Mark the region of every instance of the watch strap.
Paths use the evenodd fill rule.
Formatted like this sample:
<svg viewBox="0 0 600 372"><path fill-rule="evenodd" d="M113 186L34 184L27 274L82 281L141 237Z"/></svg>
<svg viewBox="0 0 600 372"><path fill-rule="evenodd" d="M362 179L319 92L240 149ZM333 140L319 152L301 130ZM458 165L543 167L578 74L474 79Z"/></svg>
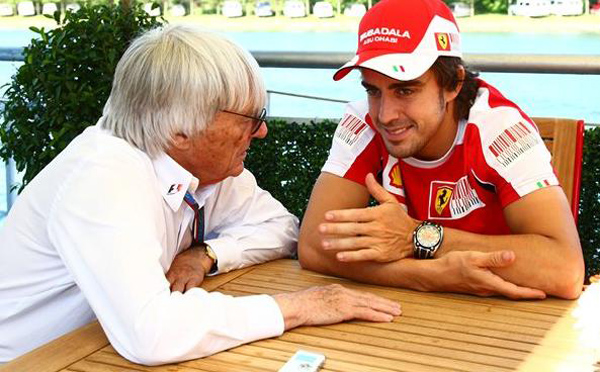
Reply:
<svg viewBox="0 0 600 372"><path fill-rule="evenodd" d="M208 274L214 274L219 271L218 270L218 260L216 255L212 248L207 244L205 242L203 245L206 255L213 260L213 264Z"/></svg>

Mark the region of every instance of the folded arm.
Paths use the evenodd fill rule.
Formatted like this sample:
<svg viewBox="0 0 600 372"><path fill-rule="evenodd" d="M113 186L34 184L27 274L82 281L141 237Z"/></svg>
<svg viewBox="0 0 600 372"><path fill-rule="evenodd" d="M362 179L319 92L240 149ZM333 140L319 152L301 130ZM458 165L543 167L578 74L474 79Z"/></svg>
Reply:
<svg viewBox="0 0 600 372"><path fill-rule="evenodd" d="M513 298L539 298L544 296L544 292L561 297L572 298L579 294L583 269L576 231L568 225L569 219L565 217L557 222L546 222L540 226L534 223L523 224L531 218L524 213L531 208L531 203L537 204L541 200L520 200L507 208L507 220L516 215L508 224L516 234L502 237L471 234L457 230L446 229L443 247L434 260L415 260L411 258L412 244L411 234L418 222L409 218L392 196L372 180L368 189L363 186L328 173L323 173L315 186L302 226L299 244L300 261L306 268L378 284L391 285L422 290L467 292L481 295L500 294ZM553 234L542 235L543 230L559 225L560 244L555 242ZM380 206L363 209L367 204L370 191L380 202ZM554 208L562 208L563 204L559 199ZM387 222L395 224L394 228L385 227ZM404 221L402 229L398 227L398 221ZM554 270L550 276L547 270Z"/></svg>
<svg viewBox="0 0 600 372"><path fill-rule="evenodd" d="M540 289L550 295L571 299L579 296L583 283L584 269L581 246L573 218L565 195L560 187L555 186L536 191L507 206L504 210L505 219L513 234L500 236L478 235L454 229L445 229L445 238L438 254L441 257L452 251L474 250L485 252L509 249L515 252L516 258L515 263L509 267L497 268L492 270L507 280L516 284Z"/></svg>

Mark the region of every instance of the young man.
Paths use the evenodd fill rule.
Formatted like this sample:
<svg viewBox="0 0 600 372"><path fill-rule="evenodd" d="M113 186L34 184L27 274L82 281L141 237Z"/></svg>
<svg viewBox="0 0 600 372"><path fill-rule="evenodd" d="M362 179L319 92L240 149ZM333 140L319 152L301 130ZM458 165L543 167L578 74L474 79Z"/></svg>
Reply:
<svg viewBox="0 0 600 372"><path fill-rule="evenodd" d="M302 226L299 244L300 261L305 268L367 282L430 291L464 292L480 295L502 295L512 298L543 298L548 295L574 299L580 294L583 277L583 260L577 232L567 201L550 164L550 156L531 119L491 86L466 69L462 60L459 30L450 10L441 0L383 0L368 11L360 23L356 56L333 75L337 81L353 69L360 70L368 101L350 104L336 131L330 155L314 188ZM379 202L379 206L366 208L371 195Z"/></svg>
<svg viewBox="0 0 600 372"><path fill-rule="evenodd" d="M218 35L183 26L168 26L148 32L132 42L116 68L112 91L98 124L85 130L25 188L10 213L0 234L0 363L5 362L97 318L114 348L124 357L139 364L161 364L201 357L258 339L280 335L285 330L302 325L328 324L356 318L374 321L389 321L401 312L398 304L377 296L335 286L317 287L294 293L233 297L196 288L207 273L216 274L289 255L295 248L298 220L268 193L260 189L243 164L251 140L267 136L264 107L266 94L256 61L240 47Z"/></svg>

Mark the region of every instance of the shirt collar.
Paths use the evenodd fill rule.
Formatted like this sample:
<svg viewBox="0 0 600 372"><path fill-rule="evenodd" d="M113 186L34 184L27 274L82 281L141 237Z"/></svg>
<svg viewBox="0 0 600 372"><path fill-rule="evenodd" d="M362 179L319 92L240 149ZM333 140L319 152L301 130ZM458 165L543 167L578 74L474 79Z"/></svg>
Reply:
<svg viewBox="0 0 600 372"><path fill-rule="evenodd" d="M190 192L200 206L204 205L206 200L215 190L218 185L214 184L199 188L199 180L188 171L180 165L166 153L162 153L152 160L161 193L165 201L173 211L179 210L183 201L186 191Z"/></svg>
<svg viewBox="0 0 600 372"><path fill-rule="evenodd" d="M173 211L177 211L180 207L186 191L195 192L198 186L199 181L188 171L181 166L166 153L162 153L152 160L160 191L165 201Z"/></svg>

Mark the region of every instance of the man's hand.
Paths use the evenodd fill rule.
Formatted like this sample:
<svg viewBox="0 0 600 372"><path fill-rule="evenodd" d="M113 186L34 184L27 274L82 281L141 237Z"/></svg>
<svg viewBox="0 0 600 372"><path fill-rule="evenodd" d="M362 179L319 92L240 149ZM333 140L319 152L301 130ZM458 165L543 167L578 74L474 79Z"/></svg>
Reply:
<svg viewBox="0 0 600 372"><path fill-rule="evenodd" d="M325 286L313 287L297 292L273 295L280 308L284 317L286 331L299 326L333 324L354 319L378 322L391 322L394 317L401 314L400 305L396 302L365 292L348 289L338 284Z"/></svg>
<svg viewBox="0 0 600 372"><path fill-rule="evenodd" d="M433 260L429 262L439 264L440 269L431 280L431 288L436 291L442 291L466 293L484 296L502 295L512 299L543 299L547 296L542 290L519 286L505 280L493 273L490 269L510 266L515 261L515 254L511 251L498 251L486 253L471 251L453 251L438 259Z"/></svg>
<svg viewBox="0 0 600 372"><path fill-rule="evenodd" d="M322 247L326 250L338 251L336 258L340 261L345 262L366 261L387 262L396 261L413 255L412 233L419 223L410 217L395 197L379 185L372 174L368 174L366 178L366 186L371 195L379 202L380 206L366 208L328 211L325 215L326 222L319 225L319 231L322 235Z"/></svg>
<svg viewBox="0 0 600 372"><path fill-rule="evenodd" d="M178 291L183 293L192 288L200 286L207 272L209 272L213 262L211 258L207 256L204 247L192 247L177 255L174 260L166 275L167 280L171 283L170 287L172 292Z"/></svg>

